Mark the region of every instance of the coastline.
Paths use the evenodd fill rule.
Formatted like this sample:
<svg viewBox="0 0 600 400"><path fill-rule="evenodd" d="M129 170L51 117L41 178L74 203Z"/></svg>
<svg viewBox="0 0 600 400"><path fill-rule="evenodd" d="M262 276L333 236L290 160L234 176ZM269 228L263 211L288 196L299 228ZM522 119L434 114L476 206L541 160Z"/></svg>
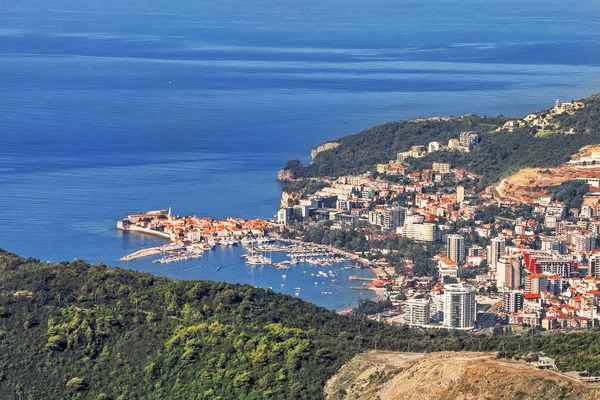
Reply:
<svg viewBox="0 0 600 400"><path fill-rule="evenodd" d="M151 229L139 227L135 225L130 225L126 227L117 225L116 229L122 231L129 231L143 233L160 237L173 241L174 239L172 235L162 232Z"/></svg>
<svg viewBox="0 0 600 400"><path fill-rule="evenodd" d="M361 264L364 268L368 268L372 273L375 279L374 282L379 279L385 280L390 277L381 269L373 266L370 262L354 253L336 248L332 246L310 242L306 242L295 239L282 238L278 235L273 235L272 239L282 242L292 244L297 244L325 249L334 253L341 255L354 262ZM124 256L119 260L123 262L128 262L133 260L150 256L160 254L166 249L162 246L142 249ZM169 242L174 242L172 236L163 232L131 225L125 227L118 224L116 229L122 231L128 231L147 234L171 240ZM372 282L365 289L375 291L378 295L383 290L379 287L375 287Z"/></svg>
<svg viewBox="0 0 600 400"><path fill-rule="evenodd" d="M380 269L371 265L369 261L364 259L360 257L354 253L346 251L336 248L332 246L326 245L310 242L306 242L299 240L295 239L291 239L277 238L278 241L289 243L298 244L308 245L323 248L338 254L342 255L355 262L362 264L364 268L369 268L375 277L379 279L381 277L385 276L385 273Z"/></svg>
<svg viewBox="0 0 600 400"><path fill-rule="evenodd" d="M121 258L120 257L120 261L128 262L139 258L150 256L162 253L162 248L160 247L153 247L149 248L143 249L127 255Z"/></svg>

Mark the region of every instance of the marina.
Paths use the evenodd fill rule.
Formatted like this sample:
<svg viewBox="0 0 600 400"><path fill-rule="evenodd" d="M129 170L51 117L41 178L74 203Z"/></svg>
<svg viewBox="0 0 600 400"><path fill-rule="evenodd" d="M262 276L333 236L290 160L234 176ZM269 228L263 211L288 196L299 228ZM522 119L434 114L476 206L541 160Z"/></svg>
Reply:
<svg viewBox="0 0 600 400"><path fill-rule="evenodd" d="M228 217L222 220L193 216L178 217L170 208L129 215L117 222L117 231L132 232L137 235L168 239L169 243L138 250L121 258L131 269L137 265L160 265L159 269L141 269L155 274L173 277L181 273L187 276L182 279L207 279L232 282L243 282L270 289L277 287L277 291L310 300L334 309L348 309L360 298L373 298L380 289L375 281L380 272L357 255L326 245L279 238L277 225L265 220ZM349 286L353 280L364 280L363 286ZM256 274L267 278L268 284L264 285L265 279L254 282ZM226 260L215 262L215 256L228 255ZM201 273L198 277L187 277L188 271L192 271L194 276ZM247 281L239 278L245 274L249 277ZM285 284L289 281L294 281L294 286ZM234 268L236 273L229 277Z"/></svg>
<svg viewBox="0 0 600 400"><path fill-rule="evenodd" d="M251 265L246 262L248 257L253 257L261 254L250 250L252 245L244 246L240 245L224 246L217 244L210 250L203 251L200 258L188 258L180 259L181 255L176 255L183 250L172 249L168 252L131 260L125 264L129 268L175 279L193 279L223 281L233 283L244 283L297 297L334 310L342 310L355 305L360 298L374 299L377 295L366 287L361 290L351 290L352 281L348 280L350 276L373 278L373 272L367 268L356 268L355 263L348 260L336 263L326 267L308 263L291 264L285 251L274 251L265 255L271 259L271 263ZM289 248L286 243L278 241L270 244ZM166 257L170 262L158 262Z"/></svg>
<svg viewBox="0 0 600 400"><path fill-rule="evenodd" d="M308 243L304 244L279 244L270 243L260 245L255 247L252 245L247 249L247 253L244 257L248 265L269 265L273 264L272 258L265 254L284 253L289 259L274 264L277 269L288 269L292 266L300 264L306 264L323 267L341 263L346 261L346 257L338 255L335 251L312 244Z"/></svg>

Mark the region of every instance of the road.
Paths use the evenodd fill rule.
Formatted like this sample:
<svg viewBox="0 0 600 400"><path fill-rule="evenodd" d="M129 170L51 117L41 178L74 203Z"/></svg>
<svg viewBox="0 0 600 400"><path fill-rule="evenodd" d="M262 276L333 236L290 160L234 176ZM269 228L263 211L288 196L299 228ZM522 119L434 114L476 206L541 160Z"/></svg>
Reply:
<svg viewBox="0 0 600 400"><path fill-rule="evenodd" d="M484 313L478 315L477 324L480 334L488 333L491 334L496 324L499 322L498 317L502 303L500 300L499 302L493 305Z"/></svg>

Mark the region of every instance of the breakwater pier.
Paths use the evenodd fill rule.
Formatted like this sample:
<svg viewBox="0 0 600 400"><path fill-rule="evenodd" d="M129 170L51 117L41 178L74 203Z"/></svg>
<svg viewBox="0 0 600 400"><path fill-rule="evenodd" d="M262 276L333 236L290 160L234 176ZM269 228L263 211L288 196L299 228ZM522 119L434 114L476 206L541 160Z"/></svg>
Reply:
<svg viewBox="0 0 600 400"><path fill-rule="evenodd" d="M140 258L154 255L162 253L163 250L162 247L151 247L153 248L149 248L143 249L127 255L121 258L120 261L129 261Z"/></svg>

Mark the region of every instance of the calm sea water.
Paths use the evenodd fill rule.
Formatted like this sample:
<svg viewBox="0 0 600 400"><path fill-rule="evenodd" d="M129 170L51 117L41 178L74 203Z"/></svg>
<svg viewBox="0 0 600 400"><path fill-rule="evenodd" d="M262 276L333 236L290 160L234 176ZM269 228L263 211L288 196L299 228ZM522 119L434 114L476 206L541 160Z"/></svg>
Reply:
<svg viewBox="0 0 600 400"><path fill-rule="evenodd" d="M269 218L276 212L281 190L274 176L287 159L298 156L306 162L312 146L386 121L432 115L458 115L468 113L519 115L550 106L557 97L567 101L600 91L600 4L595 1L568 2L553 0L486 2L480 0L384 1L309 0L301 2L262 0L253 2L176 0L169 2L132 0L82 1L0 0L0 248L46 260L83 259L117 265L120 257L141 247L162 242L158 239L137 235L121 235L113 229L115 221L128 212L170 207L177 213L217 217L236 216ZM148 260L140 260L128 267L176 277L222 279L275 287L282 273L266 269L250 273L240 266L215 276L208 268L186 269L195 265L182 264L177 271L160 270ZM302 297L335 309L342 305L317 294ZM354 301L359 293L352 294L342 302Z"/></svg>

